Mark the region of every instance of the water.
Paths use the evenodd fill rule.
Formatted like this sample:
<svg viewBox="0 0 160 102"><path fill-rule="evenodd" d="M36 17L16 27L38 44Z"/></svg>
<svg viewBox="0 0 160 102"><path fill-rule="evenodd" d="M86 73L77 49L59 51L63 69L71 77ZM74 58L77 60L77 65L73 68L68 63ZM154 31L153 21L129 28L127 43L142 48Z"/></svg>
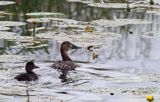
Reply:
<svg viewBox="0 0 160 102"><path fill-rule="evenodd" d="M68 76L70 81L62 83L59 78L59 73L55 70L51 69L52 61L61 60L59 48L60 44L53 39L47 40L29 41L32 43L22 43L19 37L20 35L27 36L32 36L32 31L28 31L34 27L31 23L24 26L13 27L8 31L14 32L18 34L16 40L8 40L0 39L0 55L19 55L17 56L1 56L0 61L0 102L68 102L66 101L75 102L106 102L110 101L115 102L130 102L134 101L141 102L145 102L145 95L154 95L157 102L159 101L158 95L160 94L159 79L160 76L159 71L160 58L159 47L159 37L158 33L159 29L159 15L155 14L147 13L147 9L131 9L131 12L126 12L126 9L106 9L86 6L86 4L78 3L69 3L64 0L34 0L30 1L26 0L14 0L18 3L8 6L1 6L1 10L13 13L12 15L8 15L0 19L6 21L21 21L25 22L29 17L25 16L26 13L35 12L48 12L63 13L67 15L67 18L83 21L90 21L98 19L141 19L154 22L150 24L131 24L119 27L110 27L102 28L104 27L96 28L100 31L98 33L107 32L121 33L121 37L117 39L117 38L106 36L105 43L102 47L94 49L94 52L99 55L97 59L92 59L92 53L85 48L75 51L74 50L69 52L72 59L76 61L79 66L75 71L71 71ZM40 66L40 69L35 69L35 72L39 75L39 80L35 82L18 82L13 79L17 74L24 72L25 61L34 59L36 64ZM51 31L49 28L53 28L52 25L45 23L36 25L36 27L45 27L45 30L38 31L35 33L41 33ZM54 30L62 32L65 29L59 29L55 28ZM154 32L148 34L145 32ZM27 90L30 97L27 96ZM144 37L140 35L144 33Z"/></svg>

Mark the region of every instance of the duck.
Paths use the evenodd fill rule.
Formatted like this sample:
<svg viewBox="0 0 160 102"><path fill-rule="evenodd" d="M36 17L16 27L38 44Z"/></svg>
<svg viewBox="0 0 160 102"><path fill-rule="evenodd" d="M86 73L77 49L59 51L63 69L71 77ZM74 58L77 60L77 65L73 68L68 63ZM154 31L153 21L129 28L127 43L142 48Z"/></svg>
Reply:
<svg viewBox="0 0 160 102"><path fill-rule="evenodd" d="M59 77L61 80L62 78L62 82L66 82L68 80L66 76L68 72L68 71L75 70L76 67L78 67L78 65L74 63L70 57L69 58L68 51L71 49L77 49L75 50L80 49L82 48L75 45L68 41L64 41L64 43L63 41L60 47L60 51L62 59L62 61L54 61L52 66L51 67L51 68L56 69L62 73Z"/></svg>
<svg viewBox="0 0 160 102"><path fill-rule="evenodd" d="M38 80L38 78L37 74L33 72L33 69L40 68L33 63L35 62L30 61L28 62L27 62L25 67L26 73L24 73L20 74L13 78L19 81L33 81Z"/></svg>

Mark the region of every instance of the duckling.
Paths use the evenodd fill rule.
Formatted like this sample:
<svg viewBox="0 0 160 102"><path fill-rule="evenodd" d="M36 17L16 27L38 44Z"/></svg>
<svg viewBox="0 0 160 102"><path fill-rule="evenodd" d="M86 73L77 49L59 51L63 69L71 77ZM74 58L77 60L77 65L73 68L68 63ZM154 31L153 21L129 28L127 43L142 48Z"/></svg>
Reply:
<svg viewBox="0 0 160 102"><path fill-rule="evenodd" d="M40 68L33 63L35 62L29 61L31 62L27 62L25 67L26 73L21 73L23 74L18 75L13 79L15 79L19 81L33 81L38 80L38 78L37 74L33 72L33 69L38 68Z"/></svg>

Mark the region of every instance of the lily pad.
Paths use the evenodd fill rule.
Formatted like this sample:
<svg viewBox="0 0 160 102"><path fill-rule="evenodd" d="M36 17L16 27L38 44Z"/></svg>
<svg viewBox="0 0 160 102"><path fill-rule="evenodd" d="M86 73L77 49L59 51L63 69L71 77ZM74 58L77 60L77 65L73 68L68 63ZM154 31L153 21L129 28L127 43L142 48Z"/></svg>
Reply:
<svg viewBox="0 0 160 102"><path fill-rule="evenodd" d="M60 18L31 18L26 20L28 21L26 22L35 23L41 23L45 22L43 23L47 22L51 22L52 21L53 26L66 28L67 27L75 27L79 28L82 27L80 28L84 27L82 25L80 26L78 21L70 19Z"/></svg>
<svg viewBox="0 0 160 102"><path fill-rule="evenodd" d="M0 11L0 15L4 15L2 16L7 15L11 15L11 13L7 13L6 11Z"/></svg>
<svg viewBox="0 0 160 102"><path fill-rule="evenodd" d="M160 10L159 9L155 9L153 10L147 10L146 14L151 14L160 15Z"/></svg>
<svg viewBox="0 0 160 102"><path fill-rule="evenodd" d="M115 21L120 23L133 24L151 24L152 22L141 19L116 19Z"/></svg>
<svg viewBox="0 0 160 102"><path fill-rule="evenodd" d="M45 18L50 20L53 21L64 22L66 24L78 24L80 22L72 19L60 18Z"/></svg>
<svg viewBox="0 0 160 102"><path fill-rule="evenodd" d="M38 48L47 47L49 45L47 44L39 44L41 45L33 46L35 45L29 46L25 47L27 48L34 49Z"/></svg>
<svg viewBox="0 0 160 102"><path fill-rule="evenodd" d="M46 41L47 40L40 39L30 36L17 36L16 39L11 40L14 41L15 40L20 42L23 43L33 43L34 45L37 44L41 44L41 43Z"/></svg>
<svg viewBox="0 0 160 102"><path fill-rule="evenodd" d="M77 29L75 28L80 29L84 29L86 27L84 25L80 25L68 24L64 24L60 25L58 24L53 25L56 27L63 28L73 28Z"/></svg>
<svg viewBox="0 0 160 102"><path fill-rule="evenodd" d="M29 42L25 43L21 43L14 46L10 46L10 48L23 48L29 46L33 46L35 44L32 42Z"/></svg>
<svg viewBox="0 0 160 102"><path fill-rule="evenodd" d="M33 60L33 58L29 56L19 55L0 55L0 62L22 62L30 60Z"/></svg>
<svg viewBox="0 0 160 102"><path fill-rule="evenodd" d="M89 3L88 5L93 7L106 8L119 8L124 9L128 7L127 4L128 3ZM132 5L128 6L131 8L134 8L134 6Z"/></svg>
<svg viewBox="0 0 160 102"><path fill-rule="evenodd" d="M54 26L66 26L64 27L73 26L78 26L80 22L72 19L61 18L57 18L51 17L53 18L49 17L51 18L47 17L42 17L44 18L31 18L26 21L28 22L32 22L30 23L36 22L34 23L38 22L37 23L43 22L47 22L51 21L53 25L54 23Z"/></svg>
<svg viewBox="0 0 160 102"><path fill-rule="evenodd" d="M2 31L3 30L10 30L10 28L2 26L0 26L0 30Z"/></svg>
<svg viewBox="0 0 160 102"><path fill-rule="evenodd" d="M102 33L100 32L81 32L81 34L74 34L70 33L68 34L64 33L48 32L46 33L44 33L36 34L36 37L44 39L53 39L59 42L68 41L69 41L79 44L77 45L82 45L86 47L91 45L98 46L96 45L100 46L104 44L105 38L109 38L109 36L111 40L111 38L114 39L120 39L122 37L121 34L109 32Z"/></svg>
<svg viewBox="0 0 160 102"><path fill-rule="evenodd" d="M113 27L124 26L130 24L150 24L153 22L143 20L141 19L118 19L112 20L102 19L98 19L100 20L95 20L90 23L93 25L102 26L109 27Z"/></svg>
<svg viewBox="0 0 160 102"><path fill-rule="evenodd" d="M74 2L87 4L92 2L92 0L65 0L68 2Z"/></svg>
<svg viewBox="0 0 160 102"><path fill-rule="evenodd" d="M29 36L18 36L17 33L4 31L0 31L0 39L6 39L12 41L16 41L14 40L21 42L33 42L36 38Z"/></svg>
<svg viewBox="0 0 160 102"><path fill-rule="evenodd" d="M0 39L16 39L16 33L12 32L0 31Z"/></svg>
<svg viewBox="0 0 160 102"><path fill-rule="evenodd" d="M81 34L68 34L68 37L74 39L84 39L89 40L87 39L93 40L101 38L104 38L103 35L99 34L89 33L85 33L85 32Z"/></svg>
<svg viewBox="0 0 160 102"><path fill-rule="evenodd" d="M55 35L57 32L45 32L47 33L42 33L36 34L36 37L44 39L53 39Z"/></svg>
<svg viewBox="0 0 160 102"><path fill-rule="evenodd" d="M22 26L27 24L24 22L12 21L0 21L0 25L3 26L8 26L6 27L13 26Z"/></svg>
<svg viewBox="0 0 160 102"><path fill-rule="evenodd" d="M99 47L105 44L102 40L84 40L86 41L82 40L75 40L77 41L73 41L71 42L78 46L86 47L91 46L99 46Z"/></svg>
<svg viewBox="0 0 160 102"><path fill-rule="evenodd" d="M116 38L121 38L122 36L122 35L118 33L108 32L95 32L94 34L94 32L91 34L97 35L101 35L103 37L109 38L107 37Z"/></svg>
<svg viewBox="0 0 160 102"><path fill-rule="evenodd" d="M123 24L122 22L120 23L119 21L117 22L114 20L100 19L96 20L91 21L91 23L89 24L97 26L109 27L113 27L124 26L126 25L125 21Z"/></svg>
<svg viewBox="0 0 160 102"><path fill-rule="evenodd" d="M42 17L47 16L60 17L65 17L65 15L61 13L57 13L47 12L32 12L34 13L29 13L25 14L28 16L37 17L41 17L44 16Z"/></svg>
<svg viewBox="0 0 160 102"><path fill-rule="evenodd" d="M36 29L35 27L35 32L42 31L40 30L45 30L47 28L45 27L37 27ZM33 29L29 29L28 31L33 32Z"/></svg>
<svg viewBox="0 0 160 102"><path fill-rule="evenodd" d="M49 39L62 40L62 39L65 40L70 40L70 42L73 38L73 40L78 39L87 39L85 40L90 39L94 39L103 38L102 35L99 34L99 35L94 34L90 33L75 34L68 34L61 32L63 33L49 32L48 33L44 33L36 34L36 37L41 38Z"/></svg>
<svg viewBox="0 0 160 102"><path fill-rule="evenodd" d="M38 23L49 22L49 20L44 18L29 18L31 19L27 19L26 21L32 23Z"/></svg>
<svg viewBox="0 0 160 102"><path fill-rule="evenodd" d="M65 0L68 2L83 2L80 0Z"/></svg>
<svg viewBox="0 0 160 102"><path fill-rule="evenodd" d="M11 1L0 1L0 6L5 5L15 4L15 2Z"/></svg>
<svg viewBox="0 0 160 102"><path fill-rule="evenodd" d="M136 4L135 7L142 8L149 8L160 9L160 5L156 5L144 4Z"/></svg>

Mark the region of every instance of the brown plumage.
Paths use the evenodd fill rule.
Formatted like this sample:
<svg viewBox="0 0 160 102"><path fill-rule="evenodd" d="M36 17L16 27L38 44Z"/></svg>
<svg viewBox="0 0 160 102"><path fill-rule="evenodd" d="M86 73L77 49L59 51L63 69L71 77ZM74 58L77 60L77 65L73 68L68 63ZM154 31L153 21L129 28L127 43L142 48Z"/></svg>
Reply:
<svg viewBox="0 0 160 102"><path fill-rule="evenodd" d="M54 63L51 67L60 71L61 71L62 74L61 74L59 78L62 79L64 80L62 81L66 81L67 77L66 79L66 73L67 75L68 71L75 70L75 68L79 65L77 65L72 61L67 52L69 51L67 50L74 49L80 49L80 47L78 47L68 41L64 41L61 45L60 49L62 60L63 61L56 61L52 62Z"/></svg>
<svg viewBox="0 0 160 102"><path fill-rule="evenodd" d="M38 78L37 74L33 72L33 69L38 68L40 67L36 66L33 62L27 62L25 68L25 69L27 73L23 73L19 75L18 75L13 79L17 79L19 81L34 81L38 79Z"/></svg>

